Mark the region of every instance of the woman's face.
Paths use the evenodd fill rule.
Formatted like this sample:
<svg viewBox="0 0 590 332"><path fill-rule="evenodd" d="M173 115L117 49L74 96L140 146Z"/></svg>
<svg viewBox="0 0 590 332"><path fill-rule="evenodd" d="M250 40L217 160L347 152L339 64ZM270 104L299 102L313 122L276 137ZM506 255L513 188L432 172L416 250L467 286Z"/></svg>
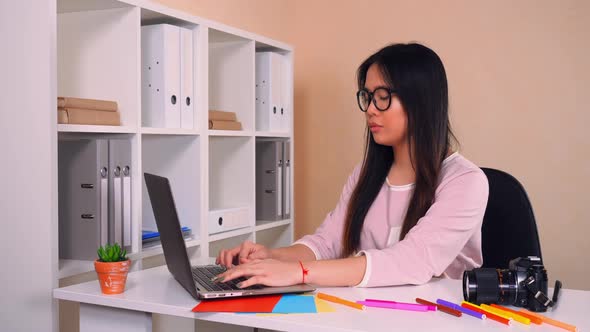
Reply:
<svg viewBox="0 0 590 332"><path fill-rule="evenodd" d="M376 143L389 146L399 146L406 143L407 139L407 115L396 94L392 94L390 106L385 111L381 111L376 108L372 101L367 110L366 115L367 123ZM382 87L391 89L383 78L378 65L372 64L369 69L366 76L365 89L372 93L378 88ZM374 99L383 98L387 96L381 93L376 93Z"/></svg>

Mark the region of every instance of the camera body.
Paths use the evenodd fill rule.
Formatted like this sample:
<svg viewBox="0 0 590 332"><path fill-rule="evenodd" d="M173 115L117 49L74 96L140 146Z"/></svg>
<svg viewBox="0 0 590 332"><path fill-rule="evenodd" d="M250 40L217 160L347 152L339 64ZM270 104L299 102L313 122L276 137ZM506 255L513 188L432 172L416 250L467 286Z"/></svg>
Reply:
<svg viewBox="0 0 590 332"><path fill-rule="evenodd" d="M539 294L547 294L548 286L548 280L546 270L542 263L540 258L532 256L513 259L509 261L509 269L477 268L470 271L465 271L463 275L463 293L466 301L478 304L484 303L488 304L492 303L510 305L526 308L535 312L543 312L547 310L547 303L543 301Z"/></svg>

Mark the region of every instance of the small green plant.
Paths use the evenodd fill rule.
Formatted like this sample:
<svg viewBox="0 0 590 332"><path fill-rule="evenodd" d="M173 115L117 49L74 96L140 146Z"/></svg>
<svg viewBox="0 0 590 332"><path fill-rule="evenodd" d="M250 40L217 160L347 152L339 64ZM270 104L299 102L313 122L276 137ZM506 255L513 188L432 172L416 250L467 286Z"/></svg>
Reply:
<svg viewBox="0 0 590 332"><path fill-rule="evenodd" d="M104 246L99 247L97 251L98 257L99 257L99 261L104 262L113 262L126 261L127 259L126 255L126 251L120 247L118 243L111 245L108 244Z"/></svg>

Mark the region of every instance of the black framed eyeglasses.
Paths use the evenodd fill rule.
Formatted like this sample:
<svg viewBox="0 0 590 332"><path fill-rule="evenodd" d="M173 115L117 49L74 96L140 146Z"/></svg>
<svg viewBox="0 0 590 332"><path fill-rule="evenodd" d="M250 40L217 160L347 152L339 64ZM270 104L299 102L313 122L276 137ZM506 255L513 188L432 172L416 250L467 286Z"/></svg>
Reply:
<svg viewBox="0 0 590 332"><path fill-rule="evenodd" d="M386 111L390 107L391 103L391 97L395 92L395 90L383 87L378 87L372 93L365 89L362 89L357 92L357 100L359 107L362 112L367 112L367 111L372 101L374 105L380 112Z"/></svg>

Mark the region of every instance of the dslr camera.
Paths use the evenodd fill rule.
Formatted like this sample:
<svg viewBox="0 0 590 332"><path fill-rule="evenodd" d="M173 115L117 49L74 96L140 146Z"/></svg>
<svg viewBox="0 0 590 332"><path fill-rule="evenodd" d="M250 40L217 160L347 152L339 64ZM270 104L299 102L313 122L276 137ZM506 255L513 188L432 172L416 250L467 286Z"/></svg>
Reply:
<svg viewBox="0 0 590 332"><path fill-rule="evenodd" d="M503 304L526 308L535 312L545 312L549 308L554 306L557 301L558 292L561 287L561 282L557 281L554 289L553 300L546 295L548 290L548 279L546 270L539 257L529 256L510 260L508 269L478 268L463 273L463 293L465 301L477 304Z"/></svg>

